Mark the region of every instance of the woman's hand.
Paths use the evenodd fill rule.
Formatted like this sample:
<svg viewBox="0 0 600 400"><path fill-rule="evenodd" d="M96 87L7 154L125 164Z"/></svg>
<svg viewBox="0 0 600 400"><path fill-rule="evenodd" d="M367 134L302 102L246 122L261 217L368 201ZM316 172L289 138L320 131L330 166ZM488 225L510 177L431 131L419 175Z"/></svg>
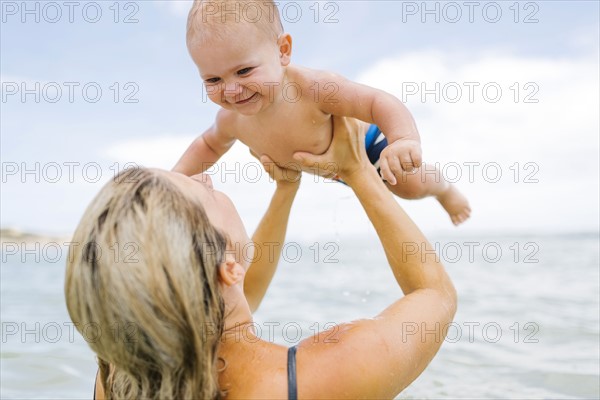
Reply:
<svg viewBox="0 0 600 400"><path fill-rule="evenodd" d="M300 166L294 164L287 167L279 167L268 155L262 155L259 160L269 175L276 183L278 187L289 186L298 187L300 183L302 172Z"/></svg>
<svg viewBox="0 0 600 400"><path fill-rule="evenodd" d="M372 166L368 160L365 149L364 136L360 132L358 121L355 119L337 116L333 116L333 139L331 144L327 151L321 155L316 155L304 152L296 152L293 157L305 167L310 169L314 169L316 174L328 177L332 177L337 176L347 182L358 172Z"/></svg>
<svg viewBox="0 0 600 400"><path fill-rule="evenodd" d="M282 167L277 165L269 156L265 155L260 156L252 150L250 148L250 154L259 160L269 175L271 179L275 181L278 187L294 187L298 188L299 186L302 173L300 165L289 165L289 167Z"/></svg>

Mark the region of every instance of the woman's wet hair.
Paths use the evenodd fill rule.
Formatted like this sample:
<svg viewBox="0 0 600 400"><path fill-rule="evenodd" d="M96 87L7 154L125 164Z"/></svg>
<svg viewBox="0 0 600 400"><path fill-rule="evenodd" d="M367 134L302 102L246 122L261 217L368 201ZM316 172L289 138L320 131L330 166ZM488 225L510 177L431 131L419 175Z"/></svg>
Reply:
<svg viewBox="0 0 600 400"><path fill-rule="evenodd" d="M164 172L147 169L128 169L104 186L86 210L74 234L67 264L65 290L67 306L71 319L98 357L101 378L107 399L137 398L158 399L212 399L221 397L217 373L217 353L224 322L224 303L218 285L218 269L224 258L226 243L225 236L210 223L201 204L183 193L170 181Z"/></svg>

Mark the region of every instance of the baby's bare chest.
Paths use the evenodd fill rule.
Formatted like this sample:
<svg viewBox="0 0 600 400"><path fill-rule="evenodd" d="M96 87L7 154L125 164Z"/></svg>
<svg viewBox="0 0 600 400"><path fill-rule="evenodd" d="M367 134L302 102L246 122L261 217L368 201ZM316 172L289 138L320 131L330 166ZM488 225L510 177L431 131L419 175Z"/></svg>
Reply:
<svg viewBox="0 0 600 400"><path fill-rule="evenodd" d="M331 116L320 113L290 113L265 120L259 121L249 119L238 134L238 139L246 145L255 153L259 155L268 155L272 160L281 165L293 163L293 154L298 151L310 152L314 154L323 154L328 148L332 139L332 125Z"/></svg>

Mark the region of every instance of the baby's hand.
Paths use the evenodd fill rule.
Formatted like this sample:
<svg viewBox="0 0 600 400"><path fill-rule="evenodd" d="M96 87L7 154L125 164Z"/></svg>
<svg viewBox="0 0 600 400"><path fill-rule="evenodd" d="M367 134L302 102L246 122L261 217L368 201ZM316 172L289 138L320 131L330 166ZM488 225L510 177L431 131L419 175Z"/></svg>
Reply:
<svg viewBox="0 0 600 400"><path fill-rule="evenodd" d="M381 153L380 158L380 164L381 176L393 186L398 182L396 178L401 176L402 172L411 172L416 168L420 168L422 161L422 157L420 142L416 140L408 139L399 139L389 144Z"/></svg>

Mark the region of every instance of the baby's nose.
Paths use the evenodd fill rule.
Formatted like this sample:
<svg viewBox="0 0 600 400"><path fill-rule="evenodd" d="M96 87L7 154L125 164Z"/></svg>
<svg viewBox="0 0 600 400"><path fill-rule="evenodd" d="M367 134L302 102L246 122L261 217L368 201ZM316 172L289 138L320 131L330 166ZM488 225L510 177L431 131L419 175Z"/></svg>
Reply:
<svg viewBox="0 0 600 400"><path fill-rule="evenodd" d="M241 93L241 85L237 82L234 82L230 83L226 83L225 86L224 92L226 96L234 96L240 93Z"/></svg>

